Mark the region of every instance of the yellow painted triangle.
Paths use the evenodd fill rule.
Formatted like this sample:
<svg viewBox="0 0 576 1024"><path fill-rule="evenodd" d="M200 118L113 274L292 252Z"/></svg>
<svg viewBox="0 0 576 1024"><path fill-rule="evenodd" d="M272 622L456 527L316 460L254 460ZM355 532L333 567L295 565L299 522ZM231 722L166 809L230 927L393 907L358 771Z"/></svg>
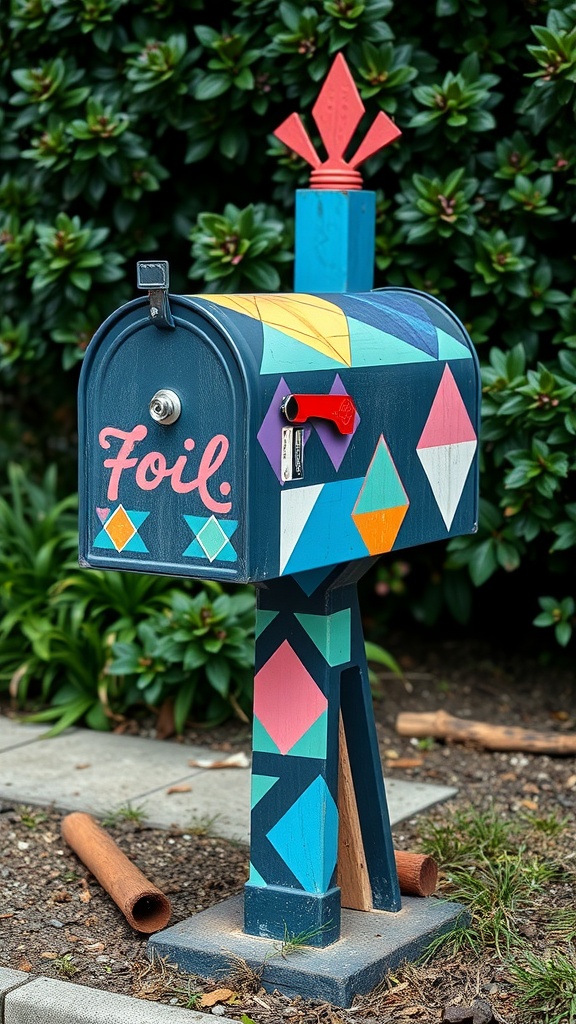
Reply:
<svg viewBox="0 0 576 1024"><path fill-rule="evenodd" d="M347 366L351 366L350 336L346 316L340 308L327 300L313 295L301 294L292 295L259 295L255 297L262 321L294 339Z"/></svg>
<svg viewBox="0 0 576 1024"><path fill-rule="evenodd" d="M257 319L261 319L255 296L251 295L200 294L195 296L189 296L193 298L199 298L210 301L218 305Z"/></svg>
<svg viewBox="0 0 576 1024"><path fill-rule="evenodd" d="M236 295L202 294L195 297L210 301L218 305L254 318L286 334L291 338L347 366L351 365L350 337L347 319L343 311L337 305L317 296L305 294Z"/></svg>
<svg viewBox="0 0 576 1024"><path fill-rule="evenodd" d="M408 505L382 510L351 515L355 524L371 555L387 552L391 550L408 509Z"/></svg>

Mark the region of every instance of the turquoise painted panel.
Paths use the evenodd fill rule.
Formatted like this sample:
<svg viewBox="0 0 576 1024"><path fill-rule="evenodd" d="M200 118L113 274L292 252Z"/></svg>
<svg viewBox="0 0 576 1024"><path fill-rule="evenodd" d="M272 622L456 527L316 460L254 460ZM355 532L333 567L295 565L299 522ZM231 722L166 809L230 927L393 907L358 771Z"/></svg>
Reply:
<svg viewBox="0 0 576 1024"><path fill-rule="evenodd" d="M271 776L252 774L251 783L251 807L253 808L279 780L279 776Z"/></svg>
<svg viewBox="0 0 576 1024"><path fill-rule="evenodd" d="M322 292L337 293L369 290L373 287L375 243L375 193L370 191L306 190L296 191L295 266L294 287L296 292Z"/></svg>
<svg viewBox="0 0 576 1024"><path fill-rule="evenodd" d="M338 831L338 810L324 779L319 775L267 834L268 839L305 890L309 892L327 892L336 864Z"/></svg>
<svg viewBox="0 0 576 1024"><path fill-rule="evenodd" d="M327 616L311 614L296 614L295 616L301 624L329 665L333 667L350 662L351 628L350 609L345 609Z"/></svg>
<svg viewBox="0 0 576 1024"><path fill-rule="evenodd" d="M437 362L433 356L368 323L348 317L351 345L351 360L353 366L397 365L427 362L432 363Z"/></svg>

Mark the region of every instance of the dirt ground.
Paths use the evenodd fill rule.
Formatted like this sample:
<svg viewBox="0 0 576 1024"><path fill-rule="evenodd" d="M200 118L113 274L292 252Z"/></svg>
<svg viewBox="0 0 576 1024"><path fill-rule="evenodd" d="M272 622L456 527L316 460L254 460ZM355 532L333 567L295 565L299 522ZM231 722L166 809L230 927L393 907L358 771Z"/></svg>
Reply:
<svg viewBox="0 0 576 1024"><path fill-rule="evenodd" d="M60 838L60 814L45 808L25 808L4 803L0 808L0 966L72 980L77 983L177 1005L200 1008L203 994L226 986L233 994L214 1004L212 1013L261 1024L338 1024L345 1022L417 1021L423 1024L445 1020L519 1024L540 1019L520 1008L504 958L492 949L439 954L425 965L401 967L369 997L358 998L350 1010L265 992L253 976L208 982L178 974L169 964L150 966L145 957L146 940L132 930L106 894ZM556 865L557 871L545 894L546 905L562 909L576 906L576 762L573 758L485 751L473 747L400 738L393 727L398 712L444 709L456 716L570 734L576 727L576 673L567 661L562 668L548 668L536 657L491 651L483 642L447 642L407 649L404 637L388 644L402 665L404 679L381 673L376 690L375 713L386 775L458 787L458 797L419 818L404 822L394 830L396 848L418 850L422 819L444 825L458 811L494 809L503 820L535 822L556 817L563 825L555 831L532 829L534 851ZM174 923L240 890L247 876L248 849L208 835L147 829L145 822L123 821L108 828L129 858L171 898ZM248 726L231 723L211 732L190 729L182 742L200 742L225 751L251 748ZM532 907L525 912L520 928L533 953L542 954L550 944L541 927L542 899L535 896ZM129 724L130 731L150 731L151 721ZM463 1007L474 1005L476 1016L466 1016Z"/></svg>

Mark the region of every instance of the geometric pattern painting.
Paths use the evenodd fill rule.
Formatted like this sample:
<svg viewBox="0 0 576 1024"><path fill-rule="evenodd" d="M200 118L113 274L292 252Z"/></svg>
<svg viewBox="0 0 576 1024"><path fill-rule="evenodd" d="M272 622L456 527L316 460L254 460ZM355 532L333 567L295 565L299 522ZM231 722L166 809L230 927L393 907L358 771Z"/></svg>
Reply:
<svg viewBox="0 0 576 1024"><path fill-rule="evenodd" d="M435 396L423 431L417 445L417 454L429 482L437 504L447 529L450 530L477 447L477 436L451 370L447 364Z"/></svg>
<svg viewBox="0 0 576 1024"><path fill-rule="evenodd" d="M313 420L313 426L325 449L334 467L338 471L360 423L360 416L356 410L354 417L353 429L350 434L343 435L334 429L334 425L328 421L320 419ZM337 373L328 394L332 396L337 395L347 396L348 393L339 375Z"/></svg>
<svg viewBox="0 0 576 1024"><path fill-rule="evenodd" d="M281 454L282 450L282 431L287 425L287 421L281 410L282 400L290 394L290 390L283 377L282 377L275 391L266 414L258 431L257 438L274 472L282 486L285 482L282 476ZM307 425L303 430L302 441L304 446L311 432L311 428Z"/></svg>
<svg viewBox="0 0 576 1024"><path fill-rule="evenodd" d="M268 839L300 883L305 891L319 893L326 892L336 865L337 844L334 840L338 827L338 810L322 776L317 776L314 780L267 834Z"/></svg>
<svg viewBox="0 0 576 1024"><path fill-rule="evenodd" d="M368 470L363 485L352 513L352 518L371 555L391 550L409 506L409 500L385 440L381 434Z"/></svg>
<svg viewBox="0 0 576 1024"><path fill-rule="evenodd" d="M280 571L282 575L297 573L315 565L327 565L367 557L369 551L352 518L352 513L365 479L360 477L298 487L282 493L280 507Z"/></svg>
<svg viewBox="0 0 576 1024"><path fill-rule="evenodd" d="M255 675L254 686L254 715L259 725L266 733L281 754L287 754L302 738L326 710L328 701L287 640L284 641Z"/></svg>
<svg viewBox="0 0 576 1024"><path fill-rule="evenodd" d="M183 553L184 556L206 558L212 563L215 559L232 562L237 561L237 553L230 541L238 525L238 521L230 520L217 520L214 515L207 517L184 515L184 519L195 534L195 538Z"/></svg>
<svg viewBox="0 0 576 1024"><path fill-rule="evenodd" d="M147 553L148 550L138 532L140 527L150 513L124 509L123 505L120 505L111 513L109 508L97 508L96 512L103 527L97 535L94 541L95 548L114 549L119 552L124 551L137 551Z"/></svg>
<svg viewBox="0 0 576 1024"><path fill-rule="evenodd" d="M411 296L388 293L384 291L357 295L342 293L334 302L323 296L307 294L275 295L210 295L198 296L218 305L261 321L263 333L263 351L260 369L261 374L283 373L355 366L394 365L405 363L435 361L440 357L440 337L425 308Z"/></svg>

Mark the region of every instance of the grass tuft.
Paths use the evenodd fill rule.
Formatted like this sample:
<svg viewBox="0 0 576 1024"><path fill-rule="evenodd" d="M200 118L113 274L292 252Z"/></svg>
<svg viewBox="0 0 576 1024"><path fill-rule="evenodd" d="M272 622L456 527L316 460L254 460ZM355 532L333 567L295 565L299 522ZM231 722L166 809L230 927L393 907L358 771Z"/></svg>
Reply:
<svg viewBox="0 0 576 1024"><path fill-rule="evenodd" d="M142 825L146 820L146 812L144 806L136 806L129 803L119 807L108 812L102 819L102 825L106 827L113 827L125 822L131 822L137 825Z"/></svg>
<svg viewBox="0 0 576 1024"><path fill-rule="evenodd" d="M530 1012L532 1020L537 1020L542 1024L576 1024L576 948L571 944L566 954L556 951L552 957L540 957L528 950L524 950L509 966L509 972L516 984L516 994L519 1006Z"/></svg>

